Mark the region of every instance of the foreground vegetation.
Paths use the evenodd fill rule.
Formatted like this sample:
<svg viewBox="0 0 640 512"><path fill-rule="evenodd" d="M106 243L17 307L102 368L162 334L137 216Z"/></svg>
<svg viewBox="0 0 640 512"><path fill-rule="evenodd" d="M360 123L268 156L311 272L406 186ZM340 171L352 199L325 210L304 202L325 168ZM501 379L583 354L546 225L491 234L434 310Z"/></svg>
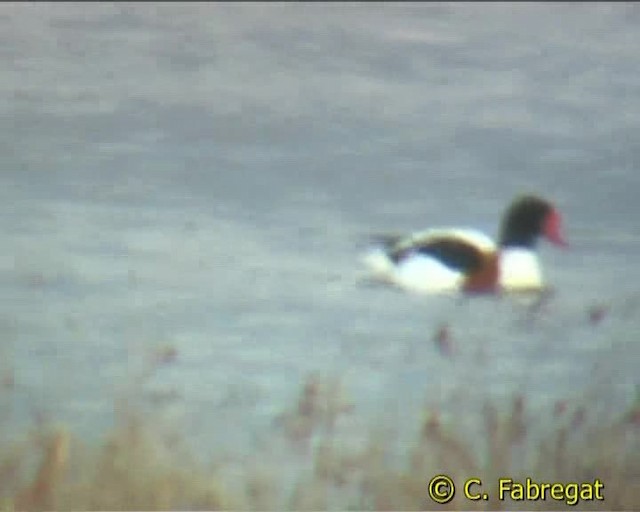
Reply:
<svg viewBox="0 0 640 512"><path fill-rule="evenodd" d="M509 476L515 480L528 477L546 482L592 482L597 478L603 482L605 501L579 502L577 509L640 510L640 404L637 400L621 415L596 421L583 406L559 401L546 417L530 417L524 396L514 397L510 410L500 411L488 404L484 409L483 450L474 449L453 424L442 424L437 412L427 412L417 440L397 461L390 457L391 446L372 430L363 448L351 447L338 437L332 427L341 415L351 414L352 405L338 399L337 387L312 376L303 388L296 403L278 419L277 426L280 436L299 457L301 452L306 468L290 486L276 467L266 473L247 467L232 487L222 476L225 464L208 466L195 460L179 440L162 435L136 407L120 404L116 425L103 441L88 447L62 427L44 424L20 439L0 445L0 510L80 509L84 510L271 509L442 510L555 509L577 508L560 501L498 501L494 485L487 484L488 500L467 501L459 491L451 502L442 506L428 500L427 482L434 474L445 473L458 483L472 476L494 484L499 477Z"/></svg>

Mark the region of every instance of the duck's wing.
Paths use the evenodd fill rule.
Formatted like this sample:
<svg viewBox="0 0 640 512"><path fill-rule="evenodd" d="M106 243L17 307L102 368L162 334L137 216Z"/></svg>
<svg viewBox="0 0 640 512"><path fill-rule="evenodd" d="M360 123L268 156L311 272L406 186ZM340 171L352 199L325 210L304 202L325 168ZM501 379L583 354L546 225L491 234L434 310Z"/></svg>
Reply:
<svg viewBox="0 0 640 512"><path fill-rule="evenodd" d="M406 258L413 255L421 255L433 258L450 268L465 274L474 272L481 269L487 254L495 250L495 244L491 239L482 233L470 230L454 229L427 230L416 234L397 243L388 254L395 264L402 262Z"/></svg>
<svg viewBox="0 0 640 512"><path fill-rule="evenodd" d="M438 228L420 231L409 234L405 233L379 233L367 236L367 243L376 245L390 251L402 248L406 248L416 245L423 244L435 239L450 238L467 242L483 250L488 252L496 250L496 244L492 239L482 232L477 230L460 228Z"/></svg>
<svg viewBox="0 0 640 512"><path fill-rule="evenodd" d="M407 245L427 243L432 240L449 239L467 243L476 247L480 250L487 252L491 252L495 251L497 247L495 241L481 231L473 229L457 228L440 228L436 229L431 229L418 232L404 239L403 243Z"/></svg>

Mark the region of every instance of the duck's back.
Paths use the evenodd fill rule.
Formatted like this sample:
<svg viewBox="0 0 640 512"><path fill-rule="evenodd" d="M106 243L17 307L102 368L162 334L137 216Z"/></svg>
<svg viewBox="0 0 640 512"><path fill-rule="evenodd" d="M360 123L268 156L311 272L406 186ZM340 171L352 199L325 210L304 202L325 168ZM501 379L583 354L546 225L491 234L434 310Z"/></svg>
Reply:
<svg viewBox="0 0 640 512"><path fill-rule="evenodd" d="M381 245L374 248L365 255L364 262L376 278L408 290L421 293L440 293L459 290L463 288L468 275L482 265L487 254L495 253L496 247L492 239L483 233L476 230L457 228L436 228L414 233L406 237L383 237Z"/></svg>

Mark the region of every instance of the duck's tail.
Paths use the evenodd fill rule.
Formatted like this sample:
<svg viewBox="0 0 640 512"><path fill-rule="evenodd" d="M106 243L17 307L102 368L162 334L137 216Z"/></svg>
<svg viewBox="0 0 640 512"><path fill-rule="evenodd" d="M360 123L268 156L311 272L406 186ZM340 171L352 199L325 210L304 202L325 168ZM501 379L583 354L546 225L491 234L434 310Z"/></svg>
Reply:
<svg viewBox="0 0 640 512"><path fill-rule="evenodd" d="M364 265L369 271L371 273L371 277L384 280L388 280L392 276L394 269L394 264L383 247L373 247L362 255L361 260Z"/></svg>

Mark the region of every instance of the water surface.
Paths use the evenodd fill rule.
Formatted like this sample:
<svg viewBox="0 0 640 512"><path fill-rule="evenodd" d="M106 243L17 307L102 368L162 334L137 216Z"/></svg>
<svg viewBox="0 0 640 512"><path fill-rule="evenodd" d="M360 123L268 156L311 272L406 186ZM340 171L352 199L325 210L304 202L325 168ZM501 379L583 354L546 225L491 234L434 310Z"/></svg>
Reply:
<svg viewBox="0 0 640 512"><path fill-rule="evenodd" d="M141 371L154 346L174 346L177 360L159 369L144 385L149 397L163 397L163 416L175 420L201 450L251 450L272 436L274 417L295 401L300 386L311 373L339 380L357 406L343 426L357 440L375 421L408 436L414 433L424 408L440 408L471 430L486 398L504 404L515 393L525 393L534 409L550 408L557 399L586 399L597 416L627 405L638 382L640 291L635 278L640 255L638 190L640 95L638 9L635 4L179 4L4 4L0 9L0 109L5 129L0 132L1 196L2 365L14 369L15 389L1 398L12 430L43 415L64 422L81 435L96 436L113 422L113 402ZM359 251L369 233L447 225L473 226L494 235L505 205L520 192L536 192L555 202L564 216L571 250L539 247L546 275L557 294L536 313L510 300L418 297L360 285ZM454 358L441 354L433 342L434 333L446 323L457 347ZM598 325L588 322L588 312L595 304L609 311Z"/></svg>

